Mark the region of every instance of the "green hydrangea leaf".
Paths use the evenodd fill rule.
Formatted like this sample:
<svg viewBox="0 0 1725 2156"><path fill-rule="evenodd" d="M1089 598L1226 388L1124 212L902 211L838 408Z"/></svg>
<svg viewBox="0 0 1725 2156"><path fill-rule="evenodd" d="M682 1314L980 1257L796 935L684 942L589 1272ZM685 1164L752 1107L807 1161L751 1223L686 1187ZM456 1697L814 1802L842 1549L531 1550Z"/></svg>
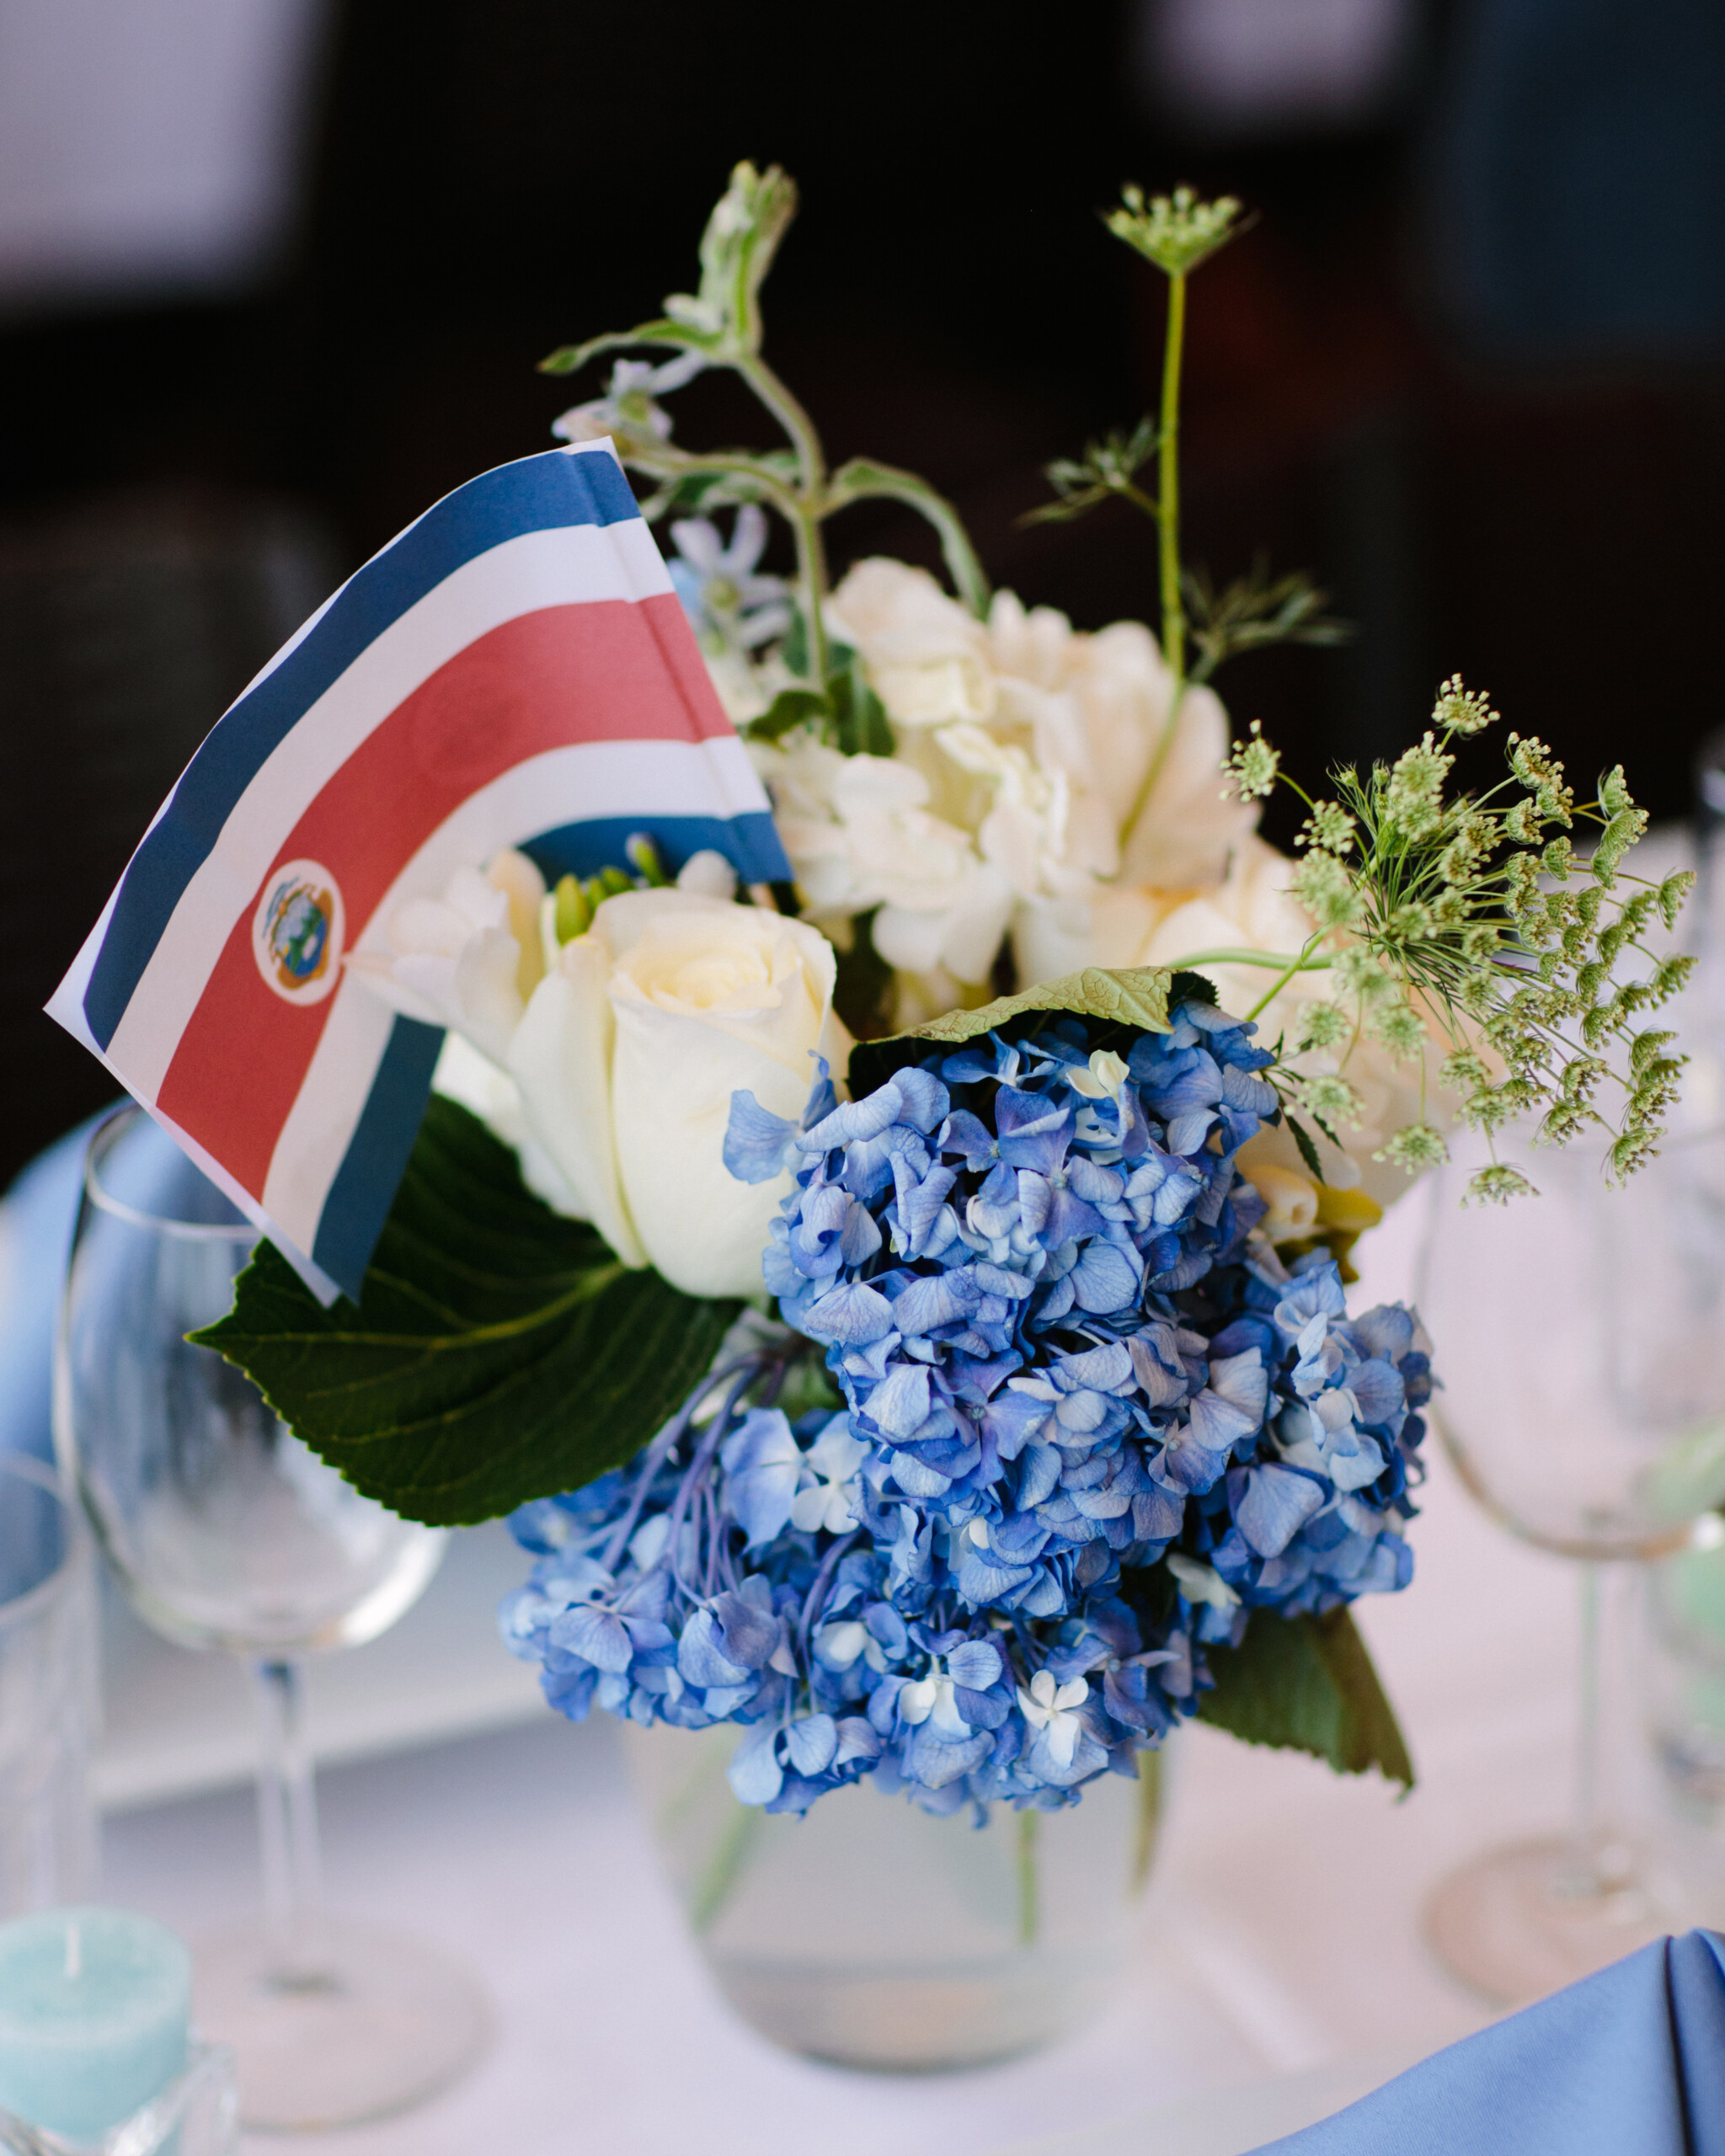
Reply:
<svg viewBox="0 0 1725 2156"><path fill-rule="evenodd" d="M559 1217L522 1186L514 1155L457 1103L434 1096L360 1297L324 1310L268 1242L238 1279L232 1311L193 1337L244 1369L296 1434L356 1487L404 1516L435 1525L469 1524L505 1513L530 1499L579 1486L634 1456L700 1380L740 1305L682 1294L652 1270L625 1268L590 1225Z"/></svg>
<svg viewBox="0 0 1725 2156"><path fill-rule="evenodd" d="M1250 1743L1306 1751L1342 1773L1361 1774L1374 1767L1408 1791L1415 1785L1413 1764L1397 1719L1348 1609L1343 1606L1321 1616L1253 1614L1241 1648L1206 1650L1215 1689L1203 1696L1198 1716Z"/></svg>
<svg viewBox="0 0 1725 2156"><path fill-rule="evenodd" d="M848 1076L852 1095L858 1097L880 1086L898 1070L920 1059L934 1047L954 1048L996 1029L1010 1039L1028 1037L1055 1017L1072 1014L1092 1022L1092 1046L1105 1047L1120 1033L1168 1032L1170 1006L1188 999L1215 1002L1213 986L1199 974L1152 968L1117 969L1088 969L969 1010L954 1010L904 1033L861 1043L851 1053Z"/></svg>

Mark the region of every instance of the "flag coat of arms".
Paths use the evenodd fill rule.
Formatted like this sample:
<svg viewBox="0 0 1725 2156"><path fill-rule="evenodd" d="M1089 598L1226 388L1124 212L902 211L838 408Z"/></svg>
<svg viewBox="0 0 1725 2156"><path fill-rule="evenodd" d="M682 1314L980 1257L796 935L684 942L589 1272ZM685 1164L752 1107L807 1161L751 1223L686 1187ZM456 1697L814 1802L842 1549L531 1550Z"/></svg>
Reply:
<svg viewBox="0 0 1725 2156"><path fill-rule="evenodd" d="M535 455L480 476L440 501L349 579L221 718L162 808L49 1008L159 1120L325 1298L357 1290L416 1136L443 1034L389 1008L344 962L350 953L387 953L386 924L410 899L441 896L454 871L518 846L550 879L622 863L627 838L644 832L673 870L697 850L716 849L752 884L789 877L765 793L717 696L661 557L607 441Z"/></svg>

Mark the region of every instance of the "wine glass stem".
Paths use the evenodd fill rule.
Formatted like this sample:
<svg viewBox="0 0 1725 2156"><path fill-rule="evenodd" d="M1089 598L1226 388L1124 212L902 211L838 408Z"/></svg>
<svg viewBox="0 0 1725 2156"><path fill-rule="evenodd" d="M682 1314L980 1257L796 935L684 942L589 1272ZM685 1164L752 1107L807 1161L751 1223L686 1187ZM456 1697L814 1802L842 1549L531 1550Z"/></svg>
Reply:
<svg viewBox="0 0 1725 2156"><path fill-rule="evenodd" d="M1597 1888L1596 1854L1600 1834L1600 1568L1597 1562L1588 1559L1580 1565L1580 1611L1578 1716L1573 1833L1574 1890L1579 1892Z"/></svg>
<svg viewBox="0 0 1725 2156"><path fill-rule="evenodd" d="M301 1668L292 1662L260 1659L252 1664L259 1724L259 1809L266 1938L276 1974L289 1983L315 1977L321 1925L321 1886L318 1835L311 1762L303 1733L303 1691Z"/></svg>
<svg viewBox="0 0 1725 2156"><path fill-rule="evenodd" d="M1580 1564L1579 1711L1572 1855L1562 1890L1567 1896L1582 1898L1600 1897L1627 1885L1628 1854L1620 1838L1609 1769L1612 1757L1607 1748L1614 1717L1607 1711L1607 1605L1615 1620L1620 1620L1617 1568L1593 1559Z"/></svg>

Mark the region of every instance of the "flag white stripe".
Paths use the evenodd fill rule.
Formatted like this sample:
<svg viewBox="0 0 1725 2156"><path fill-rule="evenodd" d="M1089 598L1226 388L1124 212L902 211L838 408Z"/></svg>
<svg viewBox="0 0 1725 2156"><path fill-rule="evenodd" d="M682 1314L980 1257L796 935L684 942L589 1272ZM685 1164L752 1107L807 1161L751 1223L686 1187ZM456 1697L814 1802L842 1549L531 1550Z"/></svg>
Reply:
<svg viewBox="0 0 1725 2156"><path fill-rule="evenodd" d="M441 582L366 648L295 725L256 774L228 816L215 847L191 878L136 987L109 1047L111 1059L131 1073L134 1092L152 1100L234 923L253 900L261 864L273 860L307 807L375 728L428 678L476 639L516 616L550 606L662 595L674 588L645 523L629 521L615 525L567 526L529 533L474 558Z"/></svg>
<svg viewBox="0 0 1725 2156"><path fill-rule="evenodd" d="M335 991L317 1049L275 1144L263 1194L263 1210L302 1250L312 1250L325 1199L346 1155L398 1016L356 976L346 974Z"/></svg>

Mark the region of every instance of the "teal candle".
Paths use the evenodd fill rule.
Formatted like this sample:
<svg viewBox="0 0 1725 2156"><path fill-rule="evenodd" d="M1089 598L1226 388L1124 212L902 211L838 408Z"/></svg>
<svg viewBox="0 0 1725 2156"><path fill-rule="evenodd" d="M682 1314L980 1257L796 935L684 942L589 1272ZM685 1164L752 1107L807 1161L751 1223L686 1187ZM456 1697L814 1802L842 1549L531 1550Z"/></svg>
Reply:
<svg viewBox="0 0 1725 2156"><path fill-rule="evenodd" d="M75 1907L27 1916L0 1927L0 2106L28 2122L76 2139L95 2139L126 2119L162 2089L185 2065L191 1966L187 1949L171 1932L145 1917L104 1907Z"/></svg>

